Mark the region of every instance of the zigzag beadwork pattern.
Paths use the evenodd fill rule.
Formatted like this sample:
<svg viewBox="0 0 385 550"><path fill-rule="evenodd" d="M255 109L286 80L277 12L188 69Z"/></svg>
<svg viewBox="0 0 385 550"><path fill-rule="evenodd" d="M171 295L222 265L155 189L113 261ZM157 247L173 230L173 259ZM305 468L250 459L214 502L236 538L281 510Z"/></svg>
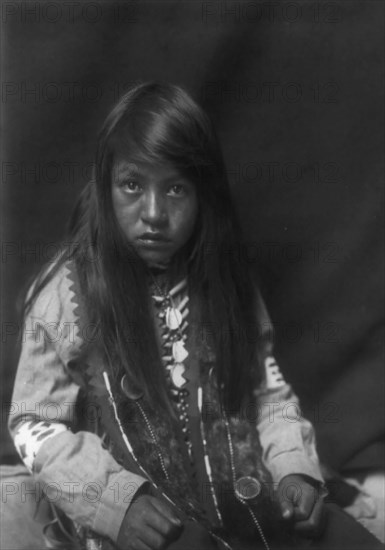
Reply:
<svg viewBox="0 0 385 550"><path fill-rule="evenodd" d="M267 389L276 389L285 385L285 381L279 368L278 364L273 356L269 356L265 359L265 363L266 385Z"/></svg>
<svg viewBox="0 0 385 550"><path fill-rule="evenodd" d="M75 261L70 261L65 264L65 276L69 284L68 288L69 294L69 301L72 307L72 313L76 321L76 336L78 336L81 342L80 349L82 349L86 344L83 333L87 328L87 318L86 311L81 299L81 293L80 284L76 270Z"/></svg>
<svg viewBox="0 0 385 550"><path fill-rule="evenodd" d="M14 438L14 442L16 449L27 468L32 472L33 470L33 464L38 451L44 442L60 433L67 431L69 429L66 425L59 423L52 423L44 421L33 420L21 424Z"/></svg>

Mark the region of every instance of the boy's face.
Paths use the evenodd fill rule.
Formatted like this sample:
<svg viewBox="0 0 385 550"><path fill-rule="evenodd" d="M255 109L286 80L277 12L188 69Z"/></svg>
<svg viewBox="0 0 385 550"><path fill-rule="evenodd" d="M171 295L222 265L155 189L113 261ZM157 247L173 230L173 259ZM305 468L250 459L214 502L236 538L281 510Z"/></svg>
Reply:
<svg viewBox="0 0 385 550"><path fill-rule="evenodd" d="M178 250L186 244L194 231L198 209L198 202L195 187L192 182L185 179L170 165L157 165L147 162L118 156L114 163L112 173L112 199L114 211L120 226L129 242L133 245L139 256L150 266L159 266L167 264Z"/></svg>

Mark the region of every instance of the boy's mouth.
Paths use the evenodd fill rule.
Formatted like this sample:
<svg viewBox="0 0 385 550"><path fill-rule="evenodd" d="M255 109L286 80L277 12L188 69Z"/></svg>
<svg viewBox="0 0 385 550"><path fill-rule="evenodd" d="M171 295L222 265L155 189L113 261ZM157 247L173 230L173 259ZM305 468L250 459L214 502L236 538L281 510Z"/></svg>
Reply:
<svg viewBox="0 0 385 550"><path fill-rule="evenodd" d="M159 246L164 245L168 243L170 243L170 238L169 240L166 236L159 232L146 232L142 234L136 239L142 244L145 245Z"/></svg>

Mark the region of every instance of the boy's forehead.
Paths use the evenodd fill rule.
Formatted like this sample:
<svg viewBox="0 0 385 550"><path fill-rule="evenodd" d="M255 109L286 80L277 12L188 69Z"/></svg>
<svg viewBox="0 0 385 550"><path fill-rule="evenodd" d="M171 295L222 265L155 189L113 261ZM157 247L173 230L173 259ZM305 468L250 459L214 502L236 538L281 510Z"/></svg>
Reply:
<svg viewBox="0 0 385 550"><path fill-rule="evenodd" d="M122 157L118 157L114 160L113 167L113 171L116 173L138 173L140 169L140 164L137 159L132 157L128 158Z"/></svg>
<svg viewBox="0 0 385 550"><path fill-rule="evenodd" d="M128 174L132 176L137 175L158 174L164 177L174 177L180 176L180 171L170 163L161 163L153 161L140 159L133 155L128 156L117 156L113 164L113 171L115 175Z"/></svg>

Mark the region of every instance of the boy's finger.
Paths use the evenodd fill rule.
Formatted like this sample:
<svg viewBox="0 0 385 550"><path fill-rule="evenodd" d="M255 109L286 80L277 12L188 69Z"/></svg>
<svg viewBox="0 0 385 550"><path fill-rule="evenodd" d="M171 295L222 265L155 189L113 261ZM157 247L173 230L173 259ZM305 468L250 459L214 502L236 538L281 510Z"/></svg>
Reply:
<svg viewBox="0 0 385 550"><path fill-rule="evenodd" d="M133 546L131 545L127 547L130 549L133 547L135 548L135 550L152 550L151 546L147 545L146 543L139 539L135 542L135 545Z"/></svg>
<svg viewBox="0 0 385 550"><path fill-rule="evenodd" d="M315 537L321 534L325 523L325 519L324 508L322 499L321 499L315 503L315 504L311 514L307 519L300 521L296 522L294 527L295 531L302 534L311 536Z"/></svg>
<svg viewBox="0 0 385 550"><path fill-rule="evenodd" d="M167 504L156 498L151 501L153 508L153 514L147 519L147 523L151 525L152 528L157 530L161 534L171 540L178 538L183 528L183 522L177 517L175 513Z"/></svg>
<svg viewBox="0 0 385 550"><path fill-rule="evenodd" d="M316 496L314 490L310 485L305 485L302 489L300 497L297 501L294 511L294 516L296 520L305 520L311 517L311 515L315 507L316 500Z"/></svg>
<svg viewBox="0 0 385 550"><path fill-rule="evenodd" d="M282 518L285 520L290 520L294 515L294 508L293 504L289 501L285 499L279 499L279 504L281 512Z"/></svg>
<svg viewBox="0 0 385 550"><path fill-rule="evenodd" d="M176 525L182 525L182 521L179 518L176 513L169 505L158 498L153 498L151 501L155 509L170 521Z"/></svg>
<svg viewBox="0 0 385 550"><path fill-rule="evenodd" d="M145 530L141 534L139 538L141 543L147 548L151 550L162 550L166 547L167 543L166 538L157 531L150 526L147 526Z"/></svg>
<svg viewBox="0 0 385 550"><path fill-rule="evenodd" d="M282 484L280 484L278 491L278 496L280 501L287 501L291 503L296 504L300 501L302 494L302 483L296 480L292 476L287 476Z"/></svg>

